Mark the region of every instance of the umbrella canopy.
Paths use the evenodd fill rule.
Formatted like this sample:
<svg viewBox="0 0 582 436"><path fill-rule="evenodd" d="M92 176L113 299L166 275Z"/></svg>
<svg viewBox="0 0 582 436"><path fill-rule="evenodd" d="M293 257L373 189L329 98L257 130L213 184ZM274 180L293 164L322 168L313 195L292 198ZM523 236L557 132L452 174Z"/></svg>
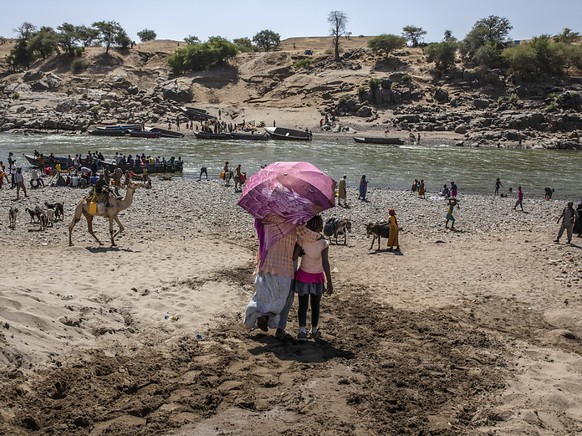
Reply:
<svg viewBox="0 0 582 436"><path fill-rule="evenodd" d="M264 219L268 214L273 213L281 217L288 223L303 225L313 216L325 210L335 206L335 191L336 183L333 179L313 165L307 162L274 162L249 177L244 186L238 205L244 209L257 219Z"/></svg>

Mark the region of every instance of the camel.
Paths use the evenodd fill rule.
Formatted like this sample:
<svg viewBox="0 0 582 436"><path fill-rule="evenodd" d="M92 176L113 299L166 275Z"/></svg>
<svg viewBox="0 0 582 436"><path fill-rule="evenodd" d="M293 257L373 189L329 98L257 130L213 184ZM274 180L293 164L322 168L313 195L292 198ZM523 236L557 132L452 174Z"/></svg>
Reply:
<svg viewBox="0 0 582 436"><path fill-rule="evenodd" d="M130 182L127 188L126 194L124 198L120 200L111 195L109 199L110 207L106 207L101 213L98 209L95 215L89 213L89 208L90 202L88 198L84 198L77 204L73 219L69 225L69 246L73 246L72 239L72 232L77 222L79 222L83 214L87 221L89 232L101 246L103 244L97 237L93 231L92 224L94 216L100 216L109 220L109 228L111 240L111 247L116 246L114 238L122 232L124 228L118 217L118 214L131 206L135 190L143 185ZM114 233L113 226L113 220L118 224L119 230Z"/></svg>

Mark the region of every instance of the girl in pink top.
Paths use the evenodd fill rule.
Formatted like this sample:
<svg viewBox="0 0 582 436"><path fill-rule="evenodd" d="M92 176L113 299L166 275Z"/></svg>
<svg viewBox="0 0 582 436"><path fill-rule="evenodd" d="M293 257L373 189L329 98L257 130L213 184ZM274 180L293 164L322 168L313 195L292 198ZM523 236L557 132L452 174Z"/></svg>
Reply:
<svg viewBox="0 0 582 436"><path fill-rule="evenodd" d="M294 250L294 260L301 256L300 266L295 275L294 291L298 294L299 305L298 312L299 327L298 342L307 342L307 311L311 302L311 337L315 339L320 337L318 325L320 310L320 301L324 291L328 295L333 294L333 289L328 254L329 244L322 235L316 240L300 236ZM316 215L305 225L308 229L321 234L323 227L323 220L320 215Z"/></svg>

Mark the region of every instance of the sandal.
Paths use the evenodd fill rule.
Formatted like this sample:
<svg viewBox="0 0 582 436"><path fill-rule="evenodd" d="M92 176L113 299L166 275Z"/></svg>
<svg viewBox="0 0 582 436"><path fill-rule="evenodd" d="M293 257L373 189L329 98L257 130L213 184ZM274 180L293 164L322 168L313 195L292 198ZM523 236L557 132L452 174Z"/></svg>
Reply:
<svg viewBox="0 0 582 436"><path fill-rule="evenodd" d="M297 336L297 341L300 342L307 342L307 334L306 332L302 332L300 331Z"/></svg>

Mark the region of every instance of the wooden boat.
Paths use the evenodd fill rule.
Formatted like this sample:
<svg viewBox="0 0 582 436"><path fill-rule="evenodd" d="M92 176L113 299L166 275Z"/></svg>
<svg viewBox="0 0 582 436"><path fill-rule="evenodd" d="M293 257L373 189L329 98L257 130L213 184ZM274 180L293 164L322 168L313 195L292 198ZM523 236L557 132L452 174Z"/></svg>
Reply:
<svg viewBox="0 0 582 436"><path fill-rule="evenodd" d="M129 135L130 137L149 138L157 138L161 137L161 133L160 132L156 132L144 130L129 130Z"/></svg>
<svg viewBox="0 0 582 436"><path fill-rule="evenodd" d="M312 138L312 134L306 131L297 130L278 127L266 127L265 129L267 133L271 139L282 140L310 141Z"/></svg>
<svg viewBox="0 0 582 436"><path fill-rule="evenodd" d="M180 109L189 119L194 120L203 120L201 121L210 120L214 120L217 118L206 111L207 110L190 107L181 107Z"/></svg>
<svg viewBox="0 0 582 436"><path fill-rule="evenodd" d="M125 129L116 128L98 127L95 128L87 132L91 135L104 136L122 136L129 132Z"/></svg>
<svg viewBox="0 0 582 436"><path fill-rule="evenodd" d="M184 137L184 134L180 132L161 128L153 127L151 128L146 128L147 131L154 132L159 132L161 137L170 138L177 138Z"/></svg>
<svg viewBox="0 0 582 436"><path fill-rule="evenodd" d="M257 134L236 132L228 133L197 132L194 133L197 139L220 140L244 140L257 141L268 140L269 136L265 134Z"/></svg>
<svg viewBox="0 0 582 436"><path fill-rule="evenodd" d="M132 166L127 164L123 165L119 165L112 163L104 161L100 161L101 168L107 168L111 172L115 171L116 168L120 168L125 174L125 171L129 170L137 174L143 174L146 169L148 174L167 173L181 173L183 170L183 161L179 160L174 160L173 162L167 161L165 166L160 164L161 165L152 165L148 164L145 166L140 165L142 164Z"/></svg>
<svg viewBox="0 0 582 436"><path fill-rule="evenodd" d="M358 143L379 144L401 145L405 143L404 139L393 137L353 137L354 141Z"/></svg>
<svg viewBox="0 0 582 436"><path fill-rule="evenodd" d="M68 158L66 157L53 157L52 158L46 157L44 159L44 166L54 168L58 162L60 164L62 169L67 168L67 164ZM34 167L41 168L41 166L38 159L32 156L26 154L22 154L30 164L30 165Z"/></svg>
<svg viewBox="0 0 582 436"><path fill-rule="evenodd" d="M259 141L268 140L269 136L266 134L243 133L239 132L234 132L229 134L230 135L230 139L235 140L242 140Z"/></svg>
<svg viewBox="0 0 582 436"><path fill-rule="evenodd" d="M139 124L129 124L127 125L120 125L102 126L106 129L110 129L127 130L141 130L143 125Z"/></svg>
<svg viewBox="0 0 582 436"><path fill-rule="evenodd" d="M202 132L194 132L195 137L198 139L202 139L221 140L226 140L231 139L229 134L227 133L222 133Z"/></svg>

